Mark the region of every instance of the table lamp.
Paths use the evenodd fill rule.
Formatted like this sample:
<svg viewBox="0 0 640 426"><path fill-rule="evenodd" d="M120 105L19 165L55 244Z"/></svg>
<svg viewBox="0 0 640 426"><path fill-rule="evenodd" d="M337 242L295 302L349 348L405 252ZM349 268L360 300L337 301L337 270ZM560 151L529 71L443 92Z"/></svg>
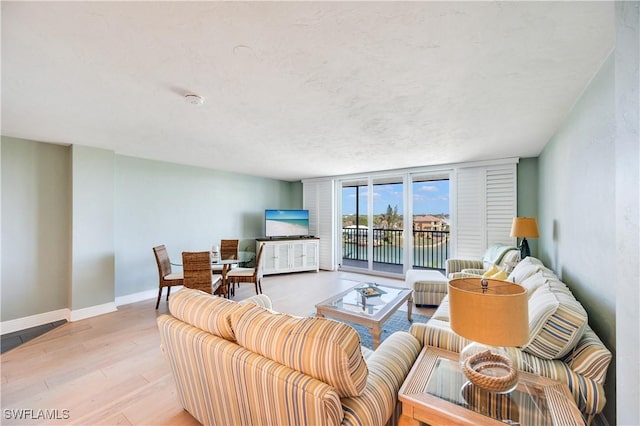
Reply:
<svg viewBox="0 0 640 426"><path fill-rule="evenodd" d="M509 393L517 386L517 371L506 351L497 347L510 347L521 346L527 343L529 337L528 314L528 301L526 289L519 285L510 282L483 278L462 278L450 280L448 287L450 308L450 326L455 333L472 341L460 352L460 362L463 372L474 385L493 393Z"/></svg>
<svg viewBox="0 0 640 426"><path fill-rule="evenodd" d="M523 259L528 256L530 256L530 251L528 243L526 239L527 237L532 238L539 238L539 233L536 218L528 217L515 217L512 222L511 237L522 238L520 246L520 258Z"/></svg>

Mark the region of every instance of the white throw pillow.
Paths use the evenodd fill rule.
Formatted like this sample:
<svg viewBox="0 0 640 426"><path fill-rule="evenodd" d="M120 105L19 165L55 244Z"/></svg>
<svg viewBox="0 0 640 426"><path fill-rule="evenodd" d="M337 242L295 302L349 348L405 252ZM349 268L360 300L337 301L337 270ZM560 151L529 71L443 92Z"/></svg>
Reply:
<svg viewBox="0 0 640 426"><path fill-rule="evenodd" d="M542 271L538 271L521 282L520 285L524 287L527 291L529 299L535 291L546 283L548 278Z"/></svg>
<svg viewBox="0 0 640 426"><path fill-rule="evenodd" d="M535 258L529 256L524 259L518 263L508 276L507 280L519 284L534 274L542 270L548 270L542 263L542 262Z"/></svg>

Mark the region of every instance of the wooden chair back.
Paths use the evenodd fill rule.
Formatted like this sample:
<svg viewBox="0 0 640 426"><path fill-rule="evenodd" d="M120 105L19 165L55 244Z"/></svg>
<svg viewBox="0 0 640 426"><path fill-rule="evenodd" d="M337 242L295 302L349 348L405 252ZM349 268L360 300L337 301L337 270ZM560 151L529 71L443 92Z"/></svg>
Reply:
<svg viewBox="0 0 640 426"><path fill-rule="evenodd" d="M172 273L172 269L169 257L165 245L161 245L153 248L158 270L159 278L159 287L156 305L156 309L158 309L163 288L167 287L167 301L168 301L171 289L171 286L179 286L183 285L183 277L181 273Z"/></svg>
<svg viewBox="0 0 640 426"><path fill-rule="evenodd" d="M182 255L183 263L184 287L201 290L210 294L213 294L212 284L213 284L211 265L211 259L209 250L202 252L183 252Z"/></svg>
<svg viewBox="0 0 640 426"><path fill-rule="evenodd" d="M261 284L263 273L263 269L261 266L262 254L264 245L261 245L257 253L255 267L253 268L240 268L237 270L232 270L226 275L229 281L231 286L242 283L254 283L255 285L256 294L262 293Z"/></svg>
<svg viewBox="0 0 640 426"><path fill-rule="evenodd" d="M239 240L236 239L232 240L224 239L226 240L221 240L220 251L220 259L224 260L233 259L238 259L238 250Z"/></svg>
<svg viewBox="0 0 640 426"><path fill-rule="evenodd" d="M263 269L261 264L262 262L262 255L264 247L264 245L261 245L259 249L256 257L256 261L254 271L254 275L256 280L260 285L260 282L263 276Z"/></svg>
<svg viewBox="0 0 640 426"><path fill-rule="evenodd" d="M171 263L165 245L161 245L153 248L153 250L157 264L161 285L162 286L164 279L166 276L172 273Z"/></svg>

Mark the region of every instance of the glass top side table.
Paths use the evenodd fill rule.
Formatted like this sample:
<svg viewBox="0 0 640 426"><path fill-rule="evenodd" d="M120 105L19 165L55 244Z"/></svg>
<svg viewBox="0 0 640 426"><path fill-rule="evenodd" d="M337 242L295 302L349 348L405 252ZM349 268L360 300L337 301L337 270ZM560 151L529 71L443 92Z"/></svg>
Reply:
<svg viewBox="0 0 640 426"><path fill-rule="evenodd" d="M400 425L416 425L420 422L431 424L472 424L519 425L523 426L538 425L585 425L582 417L566 385L556 381L526 373L519 372L519 381L517 389L508 394L498 394L485 391L469 383L459 367L458 354L427 346L423 350L399 392L399 398L403 405L403 412L400 421Z"/></svg>

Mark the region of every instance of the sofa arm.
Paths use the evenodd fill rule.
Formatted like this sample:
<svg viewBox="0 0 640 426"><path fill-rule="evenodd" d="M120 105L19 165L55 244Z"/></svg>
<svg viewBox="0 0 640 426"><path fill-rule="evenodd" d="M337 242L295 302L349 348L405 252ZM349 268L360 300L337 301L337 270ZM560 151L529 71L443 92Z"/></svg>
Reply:
<svg viewBox="0 0 640 426"><path fill-rule="evenodd" d="M267 295L263 294L259 294L246 298L239 302L241 304L251 303L269 310L272 310L272 301Z"/></svg>
<svg viewBox="0 0 640 426"><path fill-rule="evenodd" d="M480 278L482 274L474 274L463 272L454 272L456 273L452 273L448 278L449 278L449 280L464 278Z"/></svg>
<svg viewBox="0 0 640 426"><path fill-rule="evenodd" d="M584 333L578 343L562 360L575 372L604 385L608 368L612 358L612 354L587 324L587 326Z"/></svg>
<svg viewBox="0 0 640 426"><path fill-rule="evenodd" d="M421 345L413 336L406 332L396 332L383 341L373 354L366 360L369 372L366 387L363 393L359 396L342 398L341 401L344 412L343 425L385 425L394 413L396 407L398 394L400 388L413 365L421 349Z"/></svg>
<svg viewBox="0 0 640 426"><path fill-rule="evenodd" d="M467 345L472 342L460 336L451 330L449 322L432 318L426 323L415 323L411 325L409 332L420 341L423 346L431 346L458 353Z"/></svg>
<svg viewBox="0 0 640 426"><path fill-rule="evenodd" d="M450 278L450 274L460 272L464 269L483 269L485 264L480 260L475 260L453 259L447 259L446 263L445 274L447 278Z"/></svg>

